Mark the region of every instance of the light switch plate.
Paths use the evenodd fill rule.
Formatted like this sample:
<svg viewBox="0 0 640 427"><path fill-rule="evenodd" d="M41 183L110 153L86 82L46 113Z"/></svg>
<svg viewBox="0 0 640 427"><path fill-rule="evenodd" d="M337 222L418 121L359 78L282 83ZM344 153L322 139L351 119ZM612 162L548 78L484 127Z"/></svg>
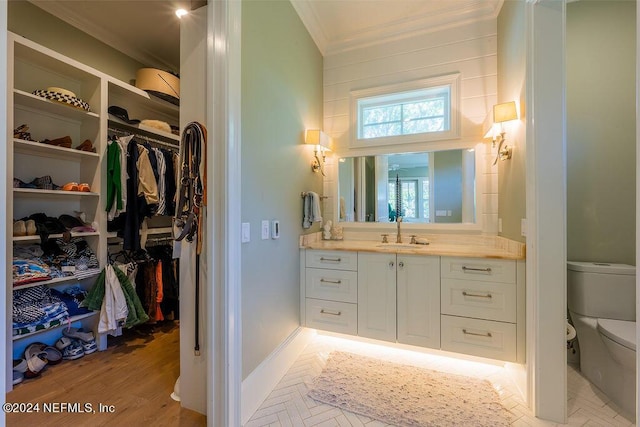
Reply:
<svg viewBox="0 0 640 427"><path fill-rule="evenodd" d="M261 225L261 240L265 240L269 239L270 235L270 227L269 220L262 220Z"/></svg>
<svg viewBox="0 0 640 427"><path fill-rule="evenodd" d="M526 237L527 233L527 220L524 218L522 218L521 221L521 236Z"/></svg>
<svg viewBox="0 0 640 427"><path fill-rule="evenodd" d="M246 243L250 241L250 223L242 223L241 228L241 241L242 243Z"/></svg>

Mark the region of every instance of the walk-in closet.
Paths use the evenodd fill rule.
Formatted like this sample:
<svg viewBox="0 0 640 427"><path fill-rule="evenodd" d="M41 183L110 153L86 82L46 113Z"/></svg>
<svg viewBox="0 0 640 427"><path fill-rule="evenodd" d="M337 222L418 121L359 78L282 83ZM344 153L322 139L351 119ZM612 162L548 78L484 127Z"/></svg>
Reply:
<svg viewBox="0 0 640 427"><path fill-rule="evenodd" d="M180 20L172 13L152 25L166 25L177 39L164 58L154 57L143 36L123 44L123 37L131 37L131 30L118 34L103 23L114 16L96 13L87 21L84 3L108 4L145 19L145 8L164 7L165 11L174 10L159 2L133 2L15 1L8 4L8 38L7 127L12 133L7 142L7 180L12 179L12 186L7 188L7 215L14 218L8 226L12 256L6 256L7 270L13 273L7 281L7 312L11 314L6 351L12 365L6 382L7 402L39 403L64 401L71 404L68 419L79 425L95 425L114 418L123 425L164 416L193 425L204 425L204 415L181 408L179 387L181 334L192 336L190 321L184 331L181 316L194 314L181 312L181 281L194 264L179 261L193 243L193 236L177 242L183 223L175 220L182 189L181 131L194 117L181 117L180 74ZM16 413L7 415L7 425L46 425L46 419ZM90 421L83 413L111 416ZM113 31L109 44L103 30Z"/></svg>

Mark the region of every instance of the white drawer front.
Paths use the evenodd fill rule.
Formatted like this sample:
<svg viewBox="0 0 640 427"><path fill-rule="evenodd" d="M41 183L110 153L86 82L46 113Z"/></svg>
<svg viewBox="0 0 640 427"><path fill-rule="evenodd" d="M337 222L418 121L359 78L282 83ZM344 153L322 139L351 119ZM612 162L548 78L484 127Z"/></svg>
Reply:
<svg viewBox="0 0 640 427"><path fill-rule="evenodd" d="M441 278L465 279L479 281L483 281L507 283L516 283L516 262L512 260L499 260L480 258L462 258L442 257L441 262Z"/></svg>
<svg viewBox="0 0 640 427"><path fill-rule="evenodd" d="M517 308L515 284L495 283L453 279L441 279L441 313L445 314L491 320L515 323Z"/></svg>
<svg viewBox="0 0 640 427"><path fill-rule="evenodd" d="M514 324L442 315L441 320L441 349L449 351L507 361L516 361L516 325Z"/></svg>
<svg viewBox="0 0 640 427"><path fill-rule="evenodd" d="M357 303L357 272L353 271L335 270L311 268L306 268L306 297L313 298L352 303Z"/></svg>
<svg viewBox="0 0 640 427"><path fill-rule="evenodd" d="M306 298L306 326L312 328L353 335L357 335L357 304L320 300L310 298Z"/></svg>
<svg viewBox="0 0 640 427"><path fill-rule="evenodd" d="M357 271L357 252L341 251L330 251L310 250L306 250L306 267L356 271Z"/></svg>

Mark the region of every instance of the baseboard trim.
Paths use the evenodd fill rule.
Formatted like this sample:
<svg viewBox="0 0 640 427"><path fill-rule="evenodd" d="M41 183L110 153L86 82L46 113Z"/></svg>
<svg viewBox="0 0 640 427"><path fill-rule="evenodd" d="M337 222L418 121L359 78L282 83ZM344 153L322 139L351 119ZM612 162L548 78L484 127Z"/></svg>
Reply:
<svg viewBox="0 0 640 427"><path fill-rule="evenodd" d="M314 330L308 329L303 327L299 327L276 348L246 379L242 381L241 394L241 419L242 425L246 424L255 411L256 411L271 392L311 340L315 334Z"/></svg>

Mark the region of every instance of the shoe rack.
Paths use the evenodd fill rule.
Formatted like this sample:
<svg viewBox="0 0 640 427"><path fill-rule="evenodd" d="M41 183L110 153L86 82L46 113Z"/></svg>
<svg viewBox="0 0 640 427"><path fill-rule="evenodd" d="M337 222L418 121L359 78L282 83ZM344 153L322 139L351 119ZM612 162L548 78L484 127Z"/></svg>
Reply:
<svg viewBox="0 0 640 427"><path fill-rule="evenodd" d="M52 218L65 214L74 215L74 211L83 211L87 222L97 224L96 232L79 232L72 235L85 238L99 260L101 270L107 262L106 182L106 146L110 128L115 127L155 138L179 146L179 137L159 130L121 123L109 116L107 110L109 105L118 105L128 109L130 117L153 118L178 125L179 107L151 97L144 91L15 34L8 33L8 87L7 118L9 131L7 149L8 167L6 173L8 189L7 211L12 212L15 221L41 211ZM60 327L14 337L8 337L6 358L18 358L30 343L38 341L53 345L62 332ZM71 91L91 106L89 111L34 95L34 90L58 87ZM94 331L99 349L106 349L106 336L98 336L96 329L99 312L92 313L71 318L71 325ZM20 286L25 287L45 284L60 290L77 283L87 290L92 286L97 276L76 280L73 276ZM13 177L25 182L48 175L62 189L12 188ZM12 313L12 283L12 261L10 252L7 257L7 312ZM41 243L38 235L14 236L12 244ZM27 134L13 135L13 130L25 123L32 140L23 139ZM8 223L7 236L13 236L13 224ZM37 142L44 140L54 141L50 143ZM11 322L11 313L6 321ZM50 238L60 237L52 234ZM56 140L65 144L56 144Z"/></svg>

